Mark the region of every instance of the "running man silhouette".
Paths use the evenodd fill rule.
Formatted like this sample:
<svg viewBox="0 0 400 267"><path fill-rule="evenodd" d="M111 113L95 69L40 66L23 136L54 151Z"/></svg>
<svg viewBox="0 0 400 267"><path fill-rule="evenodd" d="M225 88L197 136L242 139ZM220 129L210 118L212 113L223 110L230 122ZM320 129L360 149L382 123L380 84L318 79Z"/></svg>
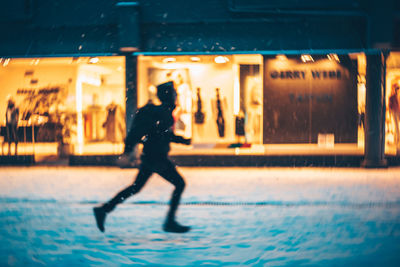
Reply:
<svg viewBox="0 0 400 267"><path fill-rule="evenodd" d="M125 141L125 148L124 153L121 157L121 161L128 158L130 154L136 145L141 142L143 143L143 151L141 155L141 161L135 182L120 192L113 198L104 204L93 209L97 225L101 232L105 231L104 225L107 214L111 212L115 207L129 197L139 192L143 187L153 173L157 173L175 186L171 199L169 209L166 220L163 226L163 230L167 232L182 233L189 231L191 227L181 225L175 221L175 216L185 184L183 179L176 169L174 165L168 158L168 153L170 149L170 142L180 143L188 145L191 143L191 139L186 139L180 136L175 135L172 128L174 121L172 113L175 108L177 95L172 81L157 86L157 95L161 102L161 105L148 104L138 110L133 121L132 126Z"/></svg>

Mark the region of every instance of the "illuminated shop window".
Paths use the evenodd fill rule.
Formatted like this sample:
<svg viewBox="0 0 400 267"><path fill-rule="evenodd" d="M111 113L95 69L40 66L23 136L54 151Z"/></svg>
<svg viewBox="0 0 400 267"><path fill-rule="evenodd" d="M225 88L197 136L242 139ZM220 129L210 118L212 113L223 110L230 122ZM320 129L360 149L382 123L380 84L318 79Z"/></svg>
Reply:
<svg viewBox="0 0 400 267"><path fill-rule="evenodd" d="M9 154L8 143L18 140L17 154L24 154L65 156L73 154L118 154L122 152L125 129L125 71L124 57L70 57L66 58L25 58L1 59L0 66L0 97L4 102L0 106L0 119L2 130L3 152ZM10 134L10 121L6 116L11 114L8 103L13 103L18 109L16 135ZM11 154L15 153L15 149L11 146Z"/></svg>
<svg viewBox="0 0 400 267"><path fill-rule="evenodd" d="M174 112L175 122L174 128L176 133L192 139L193 145L191 150L197 151L203 149L226 149L236 147L250 147L262 143L262 105L263 101L262 84L262 55L198 55L194 56L139 56L138 97L139 108L150 102L158 104L159 102L156 96L156 85L173 80L178 94L178 105Z"/></svg>
<svg viewBox="0 0 400 267"><path fill-rule="evenodd" d="M138 63L138 106L143 106L150 102L157 104L156 85L173 80L178 92L178 106L175 112L175 132L193 140L193 146L189 148L173 146L172 154L294 154L333 154L337 153L362 154L364 149L365 78L365 55L361 53L342 55L330 53L324 55L277 55L273 56L251 55L139 56Z"/></svg>
<svg viewBox="0 0 400 267"><path fill-rule="evenodd" d="M400 155L400 105L399 107L400 99L400 78L400 52L391 52L387 60L386 81L386 98L385 131L385 153L389 155Z"/></svg>

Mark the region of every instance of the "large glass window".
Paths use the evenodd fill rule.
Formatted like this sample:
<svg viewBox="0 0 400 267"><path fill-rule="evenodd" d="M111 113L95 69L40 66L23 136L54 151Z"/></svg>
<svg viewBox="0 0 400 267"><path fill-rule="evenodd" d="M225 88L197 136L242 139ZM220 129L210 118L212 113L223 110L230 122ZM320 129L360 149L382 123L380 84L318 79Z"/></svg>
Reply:
<svg viewBox="0 0 400 267"><path fill-rule="evenodd" d="M158 103L156 95L156 85L173 80L178 94L178 105L174 112L175 122L175 133L192 139L193 146L190 150L190 154L200 152L205 153L209 150L221 150L238 147L251 149L262 143L262 108L263 102L262 79L262 55L200 55L196 56L139 56L138 102L139 108L150 102ZM178 145L174 147L174 151L186 148Z"/></svg>
<svg viewBox="0 0 400 267"><path fill-rule="evenodd" d="M323 55L229 55L169 56L139 56L138 73L138 103L140 108L150 102L157 103L156 85L173 80L178 92L178 106L175 112L175 130L177 134L192 138L193 146L189 148L179 145L173 146L172 154L267 154L362 154L364 149L365 78L365 56L362 52L348 55L327 54Z"/></svg>
<svg viewBox="0 0 400 267"><path fill-rule="evenodd" d="M0 62L0 99L4 100L0 107L0 113L2 150L2 154L34 154L38 161L40 157L57 156L65 156L73 154L118 154L122 152L125 129L125 70L124 57L70 57L66 58L18 58L8 59L2 58ZM15 126L10 122L15 120ZM17 142L17 150L14 149Z"/></svg>
<svg viewBox="0 0 400 267"><path fill-rule="evenodd" d="M264 144L282 144L286 143L313 144L321 143L320 139L330 139L331 144L357 144L357 64L347 56L340 56L330 59L325 55L302 55L301 57L297 56L265 57L265 75L264 79L265 83Z"/></svg>
<svg viewBox="0 0 400 267"><path fill-rule="evenodd" d="M386 141L385 144L385 153L389 155L400 155L400 99L400 52L391 52L387 60L386 83L386 120L385 127L386 131L385 136Z"/></svg>

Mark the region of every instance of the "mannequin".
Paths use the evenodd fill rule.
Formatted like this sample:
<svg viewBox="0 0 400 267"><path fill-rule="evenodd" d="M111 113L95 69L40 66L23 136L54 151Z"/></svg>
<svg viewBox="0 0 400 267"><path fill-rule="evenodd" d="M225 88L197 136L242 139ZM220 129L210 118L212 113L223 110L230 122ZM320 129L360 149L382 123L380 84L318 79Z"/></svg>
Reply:
<svg viewBox="0 0 400 267"><path fill-rule="evenodd" d="M17 133L18 129L19 114L19 110L16 106L14 100L11 98L9 98L8 101L6 113L6 135L8 143L8 155L11 155L11 143L14 142L15 146L15 155L17 155L18 137Z"/></svg>
<svg viewBox="0 0 400 267"><path fill-rule="evenodd" d="M125 136L124 135L125 131L123 121L123 119L121 115L120 107L113 101L106 107L107 112L107 116L106 120L103 124L103 128L105 128L106 133L105 140L114 143L121 142L123 141Z"/></svg>
<svg viewBox="0 0 400 267"><path fill-rule="evenodd" d="M392 116L395 125L394 130L394 141L396 148L396 150L400 152L400 131L399 127L400 119L400 108L399 93L400 87L398 83L393 83L392 86L392 92L389 98L389 110Z"/></svg>
<svg viewBox="0 0 400 267"><path fill-rule="evenodd" d="M261 128L261 119L263 110L262 109L262 87L260 83L259 79L251 77L253 78L248 78L248 82L250 90L246 98L247 102L246 109L248 120L246 124L246 136L248 141L253 143L259 141Z"/></svg>

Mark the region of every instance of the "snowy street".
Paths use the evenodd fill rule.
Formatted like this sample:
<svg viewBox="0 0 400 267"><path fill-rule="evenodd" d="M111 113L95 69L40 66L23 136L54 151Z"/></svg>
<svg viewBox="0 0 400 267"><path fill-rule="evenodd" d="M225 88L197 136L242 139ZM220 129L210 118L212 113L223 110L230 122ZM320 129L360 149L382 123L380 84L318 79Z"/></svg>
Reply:
<svg viewBox="0 0 400 267"><path fill-rule="evenodd" d="M178 212L178 222L192 226L192 230L185 234L164 233L161 227L168 208L168 203L173 187L157 175L153 175L141 192L130 198L106 218L106 232L102 233L96 228L92 210L94 206L109 199L132 182L138 170L110 167L0 167L0 266L139 266L197 266L202 265L227 266L400 266L400 168L378 169L346 168L177 168L186 180L186 186Z"/></svg>

